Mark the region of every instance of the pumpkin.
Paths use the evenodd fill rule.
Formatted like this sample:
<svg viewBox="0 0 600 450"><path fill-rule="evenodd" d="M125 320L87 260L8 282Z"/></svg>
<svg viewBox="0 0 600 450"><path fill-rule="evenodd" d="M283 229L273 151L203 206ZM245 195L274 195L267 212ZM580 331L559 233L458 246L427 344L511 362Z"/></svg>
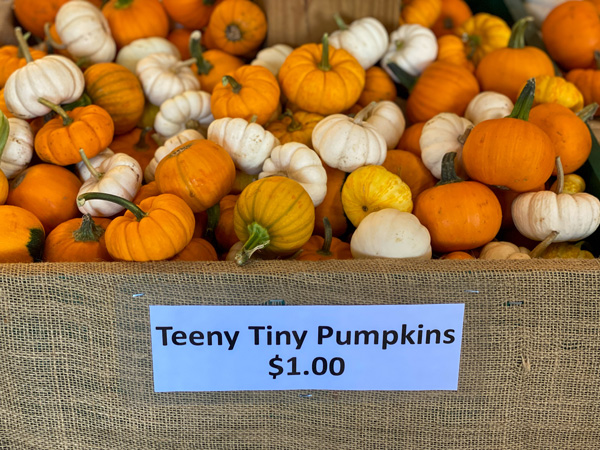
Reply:
<svg viewBox="0 0 600 450"><path fill-rule="evenodd" d="M436 20L431 27L432 30L437 37L450 36L454 34L454 29L460 26L472 16L472 12L467 2L463 0L441 0L441 11Z"/></svg>
<svg viewBox="0 0 600 450"><path fill-rule="evenodd" d="M413 208L412 194L408 185L397 175L378 165L368 165L357 169L349 174L342 188L341 199L345 215L354 226L358 226L370 213L388 208L392 208L406 212L411 212Z"/></svg>
<svg viewBox="0 0 600 450"><path fill-rule="evenodd" d="M201 238L192 238L188 245L176 255L169 260L174 261L218 261L218 257L216 251L212 245L208 240Z"/></svg>
<svg viewBox="0 0 600 450"><path fill-rule="evenodd" d="M442 0L403 0L401 7L401 11L399 21L399 25L408 24L418 24L424 27L429 28L434 24L441 13L442 9Z"/></svg>
<svg viewBox="0 0 600 450"><path fill-rule="evenodd" d="M116 43L119 48L123 47L138 39L150 37L159 37L166 38L169 31L169 26L168 17L160 1L158 0L109 0L102 8L102 12L109 24L112 35Z"/></svg>
<svg viewBox="0 0 600 450"><path fill-rule="evenodd" d="M487 54L496 49L507 47L510 39L511 29L503 19L497 16L483 12L480 12L469 18L455 29L455 33L462 38L465 46L465 51L468 57L477 66L483 57Z"/></svg>
<svg viewBox="0 0 600 450"><path fill-rule="evenodd" d="M117 153L123 153L135 159L140 165L143 172L154 157L155 152L158 148L158 144L152 138L150 133L151 129L147 128L143 129L139 128L135 128L128 133L115 137L115 138L110 145L112 150Z"/></svg>
<svg viewBox="0 0 600 450"><path fill-rule="evenodd" d="M568 1L557 6L548 14L541 27L543 42L551 58L562 68L568 70L593 67L594 63L594 51L600 49L600 18L594 5L587 1Z"/></svg>
<svg viewBox="0 0 600 450"><path fill-rule="evenodd" d="M51 232L57 225L65 221L79 216L80 214L75 202L81 183L77 176L64 167L43 163L30 166L13 179L10 184L10 188L7 200L7 204L21 207L30 211L38 217L47 233Z"/></svg>
<svg viewBox="0 0 600 450"><path fill-rule="evenodd" d="M261 173L259 175L259 179L272 176L282 176L290 178L300 183L310 196L315 207L321 204L326 194L327 186L327 174L319 157L313 150L302 143L291 142L286 144L275 147L268 158L264 162Z"/></svg>
<svg viewBox="0 0 600 450"><path fill-rule="evenodd" d="M256 115L256 123L262 125L266 123L278 109L280 97L280 88L276 78L267 68L256 66L244 65L230 74L223 77L223 83L214 87L211 99L211 109L215 119L228 117L237 118L243 118L249 121Z"/></svg>
<svg viewBox="0 0 600 450"><path fill-rule="evenodd" d="M41 261L44 246L45 236L44 228L40 220L31 212L21 207L8 205L0 205L0 263L23 263Z"/></svg>
<svg viewBox="0 0 600 450"><path fill-rule="evenodd" d="M177 147L160 161L156 169L155 176L159 189L163 193L172 193L184 199L194 212L204 211L220 201L220 199L229 193L235 179L235 166L232 159L224 148L213 142L205 139L189 141Z"/></svg>
<svg viewBox="0 0 600 450"><path fill-rule="evenodd" d="M341 170L335 169L323 164L323 166L327 174L327 189L325 197L322 203L315 208L315 216L314 233L324 237L325 233L323 219L327 217L332 229L332 235L336 237L342 236L347 231L347 220L345 216L341 199L341 192L343 184L346 178L347 174Z"/></svg>
<svg viewBox="0 0 600 450"><path fill-rule="evenodd" d="M211 110L211 95L203 91L186 91L182 93L164 101L160 106L160 109L154 120L154 129L163 136L167 137L171 137L187 129L192 129L207 128L214 119Z"/></svg>
<svg viewBox="0 0 600 450"><path fill-rule="evenodd" d="M577 243L571 244L566 242L554 243L550 244L546 249L539 257L545 259L595 259L594 255L590 252L586 250L582 250L581 248L585 241L581 241Z"/></svg>
<svg viewBox="0 0 600 450"><path fill-rule="evenodd" d="M546 182L552 173L554 164L555 150L549 137L537 126L527 121L535 90L535 80L530 80L517 101L511 115L506 118L486 120L476 125L471 131L463 147L463 164L468 175L473 179L489 185L503 186L518 192L526 192Z"/></svg>
<svg viewBox="0 0 600 450"><path fill-rule="evenodd" d="M95 193L86 193L77 198L77 206L83 206L87 200L105 200L119 203L127 209L126 215L117 217L110 222L105 233L105 239L107 250L113 259L125 261L157 261L169 259L184 249L191 241L194 230L195 221L194 214L184 200L172 194L163 194L145 199L138 206L126 200L109 194Z"/></svg>
<svg viewBox="0 0 600 450"><path fill-rule="evenodd" d="M494 241L486 244L481 250L479 257L482 260L500 260L531 259L528 248L520 247L510 242L504 241Z"/></svg>
<svg viewBox="0 0 600 450"><path fill-rule="evenodd" d="M179 52L181 59L184 60L191 58L190 45L189 46L191 36L194 31L193 29L183 28L173 28L169 33L166 39L170 42L176 47ZM164 1L163 4L164 7Z"/></svg>
<svg viewBox="0 0 600 450"><path fill-rule="evenodd" d="M27 63L24 53L20 46L9 45L0 46L0 89L3 88L8 78L13 72L22 67ZM47 52L27 47L29 54L33 60L37 60L45 56ZM24 39L20 39L18 44L27 46ZM18 28L19 32L16 34L20 33L20 28Z"/></svg>
<svg viewBox="0 0 600 450"><path fill-rule="evenodd" d="M510 98L503 94L491 91L483 91L476 95L469 103L464 115L473 125L476 125L484 120L504 118L512 112L514 105Z"/></svg>
<svg viewBox="0 0 600 450"><path fill-rule="evenodd" d="M536 26L541 27L542 22L543 23L550 11L560 4L565 2L567 0L524 0L524 7L527 14L533 17L535 22Z"/></svg>
<svg viewBox="0 0 600 450"><path fill-rule="evenodd" d="M162 0L162 4L170 18L187 28L194 29L201 29L208 25L212 12L221 0Z"/></svg>
<svg viewBox="0 0 600 450"><path fill-rule="evenodd" d="M379 61L386 51L388 47L389 39L388 34L386 29L380 21L372 17L366 17L355 20L348 26L338 13L334 17L339 29L331 34L329 38L329 44L334 47L348 51L359 63L365 70L369 68Z"/></svg>
<svg viewBox="0 0 600 450"><path fill-rule="evenodd" d="M45 103L59 114L56 118L49 120L36 135L34 143L35 150L38 156L42 161L60 165L67 165L76 163L80 161L79 149L84 149L87 157L94 157L108 146L112 142L114 127L110 115L101 107L94 105L76 108L72 111L66 112L58 106L47 102Z"/></svg>
<svg viewBox="0 0 600 450"><path fill-rule="evenodd" d="M115 62L125 67L133 73L136 74L136 67L138 62L145 57L155 53L165 53L173 55L178 61L183 57L176 46L163 37L149 37L147 38L140 38L121 48L118 52Z"/></svg>
<svg viewBox="0 0 600 450"><path fill-rule="evenodd" d="M585 192L586 186L585 180L579 175L574 173L564 175L563 186L562 192L566 194L573 194L583 192ZM556 191L558 184L558 179L553 182L550 188L551 191Z"/></svg>
<svg viewBox="0 0 600 450"><path fill-rule="evenodd" d="M219 219L214 231L215 238L220 248L228 251L239 239L235 233L233 220L235 205L240 195L225 195L220 201L219 206L220 214Z"/></svg>
<svg viewBox="0 0 600 450"><path fill-rule="evenodd" d="M456 170L459 176L464 176L465 172L462 161L462 151L466 138L474 125L468 120L453 113L441 113L426 122L422 130L420 140L421 158L424 164L435 178L441 179L442 171L442 160L447 152L455 152L457 155L456 162Z"/></svg>
<svg viewBox="0 0 600 450"><path fill-rule="evenodd" d="M82 160L75 165L75 172L81 181L83 182L94 176L87 167L90 165L95 168L99 167L102 163L102 162L111 157L115 154L110 148L107 148L101 152L97 155L91 158L88 158L89 165Z"/></svg>
<svg viewBox="0 0 600 450"><path fill-rule="evenodd" d="M213 44L219 49L233 55L246 55L256 50L264 40L267 32L267 23L265 15L259 6L252 2L245 0L228 0L217 5L210 18L208 25L208 33L210 34Z"/></svg>
<svg viewBox="0 0 600 450"><path fill-rule="evenodd" d="M293 113L289 109L278 118L267 125L267 131L271 132L279 141L282 145L291 142L298 142L312 148L312 132L319 121L323 119L322 115L299 110Z"/></svg>
<svg viewBox="0 0 600 450"><path fill-rule="evenodd" d="M377 131L384 137L388 149L395 148L405 128L405 119L402 111L396 103L388 100L374 103L372 107L365 107L366 113L363 117L364 121L374 126Z"/></svg>
<svg viewBox="0 0 600 450"><path fill-rule="evenodd" d="M596 66L592 69L575 69L570 71L565 75L565 79L569 82L573 84L582 95L585 104L600 103L600 51L594 51ZM600 114L597 110L596 115Z"/></svg>
<svg viewBox="0 0 600 450"><path fill-rule="evenodd" d="M434 186L437 180L426 167L418 156L408 151L402 150L388 150L385 160L382 165L389 171L399 176L409 187L411 191L411 195L413 200L424 190Z"/></svg>
<svg viewBox="0 0 600 450"><path fill-rule="evenodd" d="M280 69L278 77L282 91L286 98L302 110L323 115L329 115L342 112L350 108L358 100L364 87L365 81L365 71L355 58L345 50L329 47L328 37L326 33L320 45L312 43L302 45L291 52L284 62Z"/></svg>
<svg viewBox="0 0 600 450"><path fill-rule="evenodd" d="M251 61L250 65L258 65L267 68L274 76L278 76L280 68L285 60L293 50L293 48L285 44L276 44L276 45L262 49L257 53L255 58Z"/></svg>
<svg viewBox="0 0 600 450"><path fill-rule="evenodd" d="M496 49L488 53L480 60L475 73L482 90L498 92L507 96L514 102L517 98L525 82L530 78L544 75L549 76L554 76L554 67L552 61L543 50L532 46L525 46L525 31L528 24L533 19L525 16L514 24L508 46Z"/></svg>
<svg viewBox="0 0 600 450"><path fill-rule="evenodd" d="M427 122L419 122L412 124L405 129L397 145L397 148L408 151L420 157L421 153L420 143L420 139L424 126Z"/></svg>
<svg viewBox="0 0 600 450"><path fill-rule="evenodd" d="M422 73L424 69L436 59L438 48L436 37L430 29L416 24L410 25L403 25L391 33L389 47L381 60L381 64L384 69L397 83L399 80L392 70L390 70L388 64L393 62L410 75L416 76Z"/></svg>
<svg viewBox="0 0 600 450"><path fill-rule="evenodd" d="M374 126L363 120L374 107L373 103L370 107L365 108L353 119L342 114L331 115L321 120L314 128L312 137L314 149L328 166L342 170L346 172L351 172L362 166L383 163L387 152L387 145L385 139Z"/></svg>
<svg viewBox="0 0 600 450"><path fill-rule="evenodd" d="M512 203L516 197L517 197L523 192L518 192L495 186L490 186L490 188L494 193L500 203L502 210L502 221L501 228L505 230L514 228L511 210ZM545 184L542 184L530 190L532 192L544 190L546 188ZM508 237L509 241L512 237Z"/></svg>
<svg viewBox="0 0 600 450"><path fill-rule="evenodd" d="M163 145L157 148L154 152L153 159L148 164L144 170L144 181L148 183L155 180L155 174L156 168L161 160L177 147L192 140L200 140L205 138L202 134L195 130L184 130L184 131L166 140Z"/></svg>
<svg viewBox="0 0 600 450"><path fill-rule="evenodd" d="M584 96L574 84L559 76L540 76L535 78L536 84L536 89L533 106L544 103L557 103L565 106L575 112L577 112L583 108L584 104Z"/></svg>
<svg viewBox="0 0 600 450"><path fill-rule="evenodd" d="M464 45L461 38L452 34L447 34L437 39L438 51L436 60L448 62L465 68L471 72L474 72L475 68L474 64L467 56L464 50Z"/></svg>
<svg viewBox="0 0 600 450"><path fill-rule="evenodd" d="M474 181L465 181L457 176L454 167L455 152L448 152L442 159L442 176L440 181L437 185L422 192L415 200L414 213L421 223L429 230L431 237L431 244L434 251L445 252L471 250L486 244L494 238L500 229L502 218L502 212L500 204L493 192L484 184Z"/></svg>
<svg viewBox="0 0 600 450"><path fill-rule="evenodd" d="M273 134L266 130L260 125L256 123L250 123L241 118L224 118L215 120L209 127L208 132L208 139L223 147L233 160L235 167L248 174L252 175L261 173L264 162L269 156L274 148L280 144L278 140Z"/></svg>
<svg viewBox="0 0 600 450"><path fill-rule="evenodd" d="M160 194L160 190L158 188L156 181L152 181L152 182L142 185L138 191L136 195L132 201L134 204L138 205L145 199L151 197L156 196ZM198 224L198 220L196 220L196 227Z"/></svg>
<svg viewBox="0 0 600 450"><path fill-rule="evenodd" d="M14 116L8 109L5 102L4 95L4 88L0 89L0 112L1 112L8 118L13 118Z"/></svg>
<svg viewBox="0 0 600 450"><path fill-rule="evenodd" d="M103 218L92 218L90 214L86 214L81 218L76 218L68 220L60 224L50 232L46 238L43 255L44 262L88 262L113 261L106 248L104 236L106 229L111 219Z"/></svg>
<svg viewBox="0 0 600 450"><path fill-rule="evenodd" d="M28 31L38 38L44 38L44 24L53 22L59 9L67 0L14 0L14 13L19 23Z"/></svg>
<svg viewBox="0 0 600 450"><path fill-rule="evenodd" d="M33 135L30 126L26 121L15 118L7 118L0 111L0 171L2 171L6 178L11 179L28 166L31 161L33 154Z"/></svg>
<svg viewBox="0 0 600 450"><path fill-rule="evenodd" d="M297 182L289 178L277 176L272 176L255 181L242 191L234 209L234 227L236 235L245 244L236 255L235 259L238 265L246 264L258 249L273 255L280 256L292 254L298 250L310 239L314 226L314 205L305 189Z"/></svg>
<svg viewBox="0 0 600 450"><path fill-rule="evenodd" d="M529 122L536 125L540 128L550 137L555 151L555 156L560 156L563 169L566 174L572 173L579 169L587 160L591 152L592 146L591 136L586 123L567 107L553 103L544 103L532 108L529 117ZM553 175L557 174L556 166L553 171Z"/></svg>
<svg viewBox="0 0 600 450"><path fill-rule="evenodd" d="M353 233L350 243L352 256L357 259L374 258L400 258L431 259L432 251L429 232L419 221L415 215L392 208L388 208L372 213L365 218Z"/></svg>
<svg viewBox="0 0 600 450"><path fill-rule="evenodd" d="M363 107L368 106L372 101L378 102L387 100L391 101L395 101L397 96L397 90L393 81L386 71L376 65L366 70L365 84L357 103L359 105Z"/></svg>
<svg viewBox="0 0 600 450"><path fill-rule="evenodd" d="M305 261L318 261L334 259L352 259L351 249L349 244L337 238L332 236L331 226L327 217L323 218L324 224L325 236L314 235L301 247L301 252L295 259Z"/></svg>
<svg viewBox="0 0 600 450"><path fill-rule="evenodd" d="M474 256L467 252L461 251L453 251L455 252L450 252L443 255L438 259L442 260L472 260L476 259Z"/></svg>

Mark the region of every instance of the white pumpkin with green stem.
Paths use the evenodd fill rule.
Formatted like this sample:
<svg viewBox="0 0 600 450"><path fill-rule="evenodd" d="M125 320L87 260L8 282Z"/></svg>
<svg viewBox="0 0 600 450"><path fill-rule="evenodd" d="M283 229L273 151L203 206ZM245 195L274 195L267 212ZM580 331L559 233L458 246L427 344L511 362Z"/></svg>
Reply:
<svg viewBox="0 0 600 450"><path fill-rule="evenodd" d="M164 141L164 144L156 149L153 158L146 167L144 171L144 182L149 183L155 180L155 174L156 168L161 160L173 150L186 142L194 140L206 139L199 131L191 129L187 129Z"/></svg>
<svg viewBox="0 0 600 450"><path fill-rule="evenodd" d="M142 170L140 164L132 157L123 153L117 153L106 159L96 168L90 164L83 150L79 150L82 158L92 176L83 183L79 191L78 196L90 192L98 192L118 196L130 201L134 198L141 186L142 180ZM95 217L110 217L122 211L124 207L116 203L110 202L103 200L91 200L78 207L83 214L90 214Z"/></svg>
<svg viewBox="0 0 600 450"><path fill-rule="evenodd" d="M274 76L278 77L279 70L285 60L293 50L293 48L285 44L276 44L276 45L262 49L257 54L254 60L250 64L267 68Z"/></svg>
<svg viewBox="0 0 600 450"><path fill-rule="evenodd" d="M294 142L290 142L283 145L275 147L272 151L269 158L266 159L259 175L259 179L278 175L293 179L302 185L311 198L315 207L322 203L327 192L327 174L319 157L314 151L302 143Z"/></svg>
<svg viewBox="0 0 600 450"><path fill-rule="evenodd" d="M164 53L172 55L178 60L181 60L181 55L176 46L166 39L161 37L149 37L147 38L141 38L133 41L129 44L121 48L118 53L115 62L125 67L135 74L137 65L138 62L145 57L157 53Z"/></svg>
<svg viewBox="0 0 600 450"><path fill-rule="evenodd" d="M468 104L464 117L470 121L474 125L486 120L503 118L509 116L514 108L514 105L511 99L507 96L498 92L488 91L484 91L476 95Z"/></svg>
<svg viewBox="0 0 600 450"><path fill-rule="evenodd" d="M421 74L426 67L436 59L438 51L438 45L436 36L429 28L416 24L406 24L401 26L390 34L390 43L387 51L381 60L381 66L390 76L394 81L399 82L399 80L387 65L390 63L394 63L410 75L417 76Z"/></svg>
<svg viewBox="0 0 600 450"><path fill-rule="evenodd" d="M75 172L78 176L81 181L84 182L93 176L88 167L91 166L96 169L103 163L103 161L111 157L115 154L110 148L106 148L94 157L87 159L87 162L83 160L79 162L75 165Z"/></svg>
<svg viewBox="0 0 600 450"><path fill-rule="evenodd" d="M160 109L154 120L154 128L156 132L165 137L171 137L187 129L192 129L207 128L214 119L211 110L211 96L208 92L202 91L186 91L165 101L160 105Z"/></svg>
<svg viewBox="0 0 600 450"><path fill-rule="evenodd" d="M333 114L322 119L315 127L312 134L312 141L314 149L328 166L347 172L351 172L359 167L367 165L382 165L387 155L387 144L384 137L375 126L365 121L376 104L373 103L362 109L354 118L341 114Z"/></svg>
<svg viewBox="0 0 600 450"><path fill-rule="evenodd" d="M389 40L388 32L380 21L372 17L367 17L355 20L348 26L338 13L334 17L339 29L329 35L329 44L334 47L344 49L357 59L359 63L365 70L373 66L376 62L380 60L388 48Z"/></svg>
<svg viewBox="0 0 600 450"><path fill-rule="evenodd" d="M34 138L29 123L24 120L16 118L7 119L5 115L0 110L0 169L9 180L13 178L30 164L33 156L33 152Z"/></svg>

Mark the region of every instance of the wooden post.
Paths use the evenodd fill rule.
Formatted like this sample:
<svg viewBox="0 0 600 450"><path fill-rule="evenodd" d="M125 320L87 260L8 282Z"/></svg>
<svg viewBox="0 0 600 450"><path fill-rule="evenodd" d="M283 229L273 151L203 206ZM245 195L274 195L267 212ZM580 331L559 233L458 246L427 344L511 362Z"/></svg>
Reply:
<svg viewBox="0 0 600 450"><path fill-rule="evenodd" d="M13 6L13 0L0 0L0 46L11 44L16 45L16 39L14 33L14 29L15 23L12 6Z"/></svg>

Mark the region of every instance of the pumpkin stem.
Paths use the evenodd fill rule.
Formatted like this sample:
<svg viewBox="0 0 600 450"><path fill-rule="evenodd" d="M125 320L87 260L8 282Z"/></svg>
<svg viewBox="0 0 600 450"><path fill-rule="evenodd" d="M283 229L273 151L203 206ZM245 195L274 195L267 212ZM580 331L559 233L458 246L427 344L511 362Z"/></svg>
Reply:
<svg viewBox="0 0 600 450"><path fill-rule="evenodd" d="M33 61L28 45L22 31L21 27L14 27L15 34L18 44L19 51L20 57L24 57L27 63L29 63Z"/></svg>
<svg viewBox="0 0 600 450"><path fill-rule="evenodd" d="M445 17L443 20L443 28L447 30L452 30L455 28L454 23L454 21L452 17Z"/></svg>
<svg viewBox="0 0 600 450"><path fill-rule="evenodd" d="M103 200L115 203L125 208L133 214L136 218L138 222L149 215L141 209L141 208L130 201L118 196L106 193L100 192L89 192L79 195L77 198L77 206L83 206L87 200Z"/></svg>
<svg viewBox="0 0 600 450"><path fill-rule="evenodd" d="M60 116L63 120L63 126L68 126L74 122L74 121L60 105L57 105L43 98L38 98L38 102L49 108Z"/></svg>
<svg viewBox="0 0 600 450"><path fill-rule="evenodd" d="M253 114L250 119L249 123L256 123L258 118L259 117L255 114Z"/></svg>
<svg viewBox="0 0 600 450"><path fill-rule="evenodd" d="M462 145L464 145L473 128L473 126L469 126L465 131L464 133L459 136L458 135L457 141Z"/></svg>
<svg viewBox="0 0 600 450"><path fill-rule="evenodd" d="M187 121L185 125L186 129L190 129L198 131L200 130L200 124L197 120L193 119L191 119Z"/></svg>
<svg viewBox="0 0 600 450"><path fill-rule="evenodd" d="M291 121L287 127L287 132L291 133L302 129L303 128L302 124L298 121L296 119L292 111L288 108L283 114L284 117L288 117L292 120Z"/></svg>
<svg viewBox="0 0 600 450"><path fill-rule="evenodd" d="M133 0L117 0L114 5L113 5L115 9L124 9L130 7L133 2Z"/></svg>
<svg viewBox="0 0 600 450"><path fill-rule="evenodd" d="M328 217L323 217L324 231L324 240L323 245L321 249L316 252L319 254L325 256L332 256L331 248L332 240L333 237L332 232L332 228Z"/></svg>
<svg viewBox="0 0 600 450"><path fill-rule="evenodd" d="M481 38L476 35L469 35L465 32L461 37L462 40L468 49L467 56L468 60L472 60L476 50L481 46Z"/></svg>
<svg viewBox="0 0 600 450"><path fill-rule="evenodd" d="M448 152L444 154L442 161L442 167L441 180L435 185L438 186L459 182L465 181L456 174L455 164L456 152Z"/></svg>
<svg viewBox="0 0 600 450"><path fill-rule="evenodd" d="M85 152L82 148L78 149L82 160L87 168L91 174L96 180L100 180L104 175L104 173L98 171L91 163Z"/></svg>
<svg viewBox="0 0 600 450"><path fill-rule="evenodd" d="M528 24L534 20L534 18L530 16L527 16L520 19L513 25L508 45L508 48L517 49L521 49L525 47L525 32L527 28Z"/></svg>
<svg viewBox="0 0 600 450"><path fill-rule="evenodd" d="M200 45L201 37L201 32L198 30L196 30L191 33L190 37L189 46L191 56L196 59L197 73L200 75L206 75L212 70L213 66L209 61L204 58L201 43Z"/></svg>
<svg viewBox="0 0 600 450"><path fill-rule="evenodd" d="M171 69L171 71L176 73L177 72L182 68L191 66L192 64L196 63L196 58L190 58L190 59L183 61L181 61L174 65Z"/></svg>
<svg viewBox="0 0 600 450"><path fill-rule="evenodd" d="M59 50L63 50L67 48L66 44L56 42L52 36L50 30L51 24L48 22L44 24L45 41L49 47L53 50L57 49Z"/></svg>
<svg viewBox="0 0 600 450"><path fill-rule="evenodd" d="M598 104L594 102L586 106L580 110L576 113L579 118L585 122L592 119L596 113L598 109L599 105Z"/></svg>
<svg viewBox="0 0 600 450"><path fill-rule="evenodd" d="M262 226L255 222L254 222L247 227L249 233L249 237L242 248L236 253L235 258L236 263L241 266L248 263L253 253L266 247L270 242L270 238L267 230Z"/></svg>
<svg viewBox="0 0 600 450"><path fill-rule="evenodd" d="M535 78L530 78L521 92L510 115L506 117L511 118L519 119L527 121L529 116L530 110L532 106L535 94Z"/></svg>
<svg viewBox="0 0 600 450"><path fill-rule="evenodd" d="M25 58L25 56L21 47L22 46L18 46L17 55L17 59L18 57L20 59ZM26 43L28 41L31 35L31 32L27 32L23 35L23 39Z"/></svg>
<svg viewBox="0 0 600 450"><path fill-rule="evenodd" d="M331 67L329 59L329 50L328 33L325 33L322 38L322 56L321 60L317 66L321 71L327 71L331 70Z"/></svg>
<svg viewBox="0 0 600 450"><path fill-rule="evenodd" d="M399 83L403 85L410 93L416 84L418 78L409 74L401 68L394 62L388 62L387 66L399 81Z"/></svg>
<svg viewBox="0 0 600 450"><path fill-rule="evenodd" d="M372 101L372 102L358 112L355 117L353 123L359 125L363 122L365 118L369 116L372 111L375 107L377 103L376 101Z"/></svg>
<svg viewBox="0 0 600 450"><path fill-rule="evenodd" d="M240 28L237 24L233 23L232 23L228 25L227 26L225 32L226 37L228 41L235 42L242 40L243 34Z"/></svg>
<svg viewBox="0 0 600 450"><path fill-rule="evenodd" d="M105 229L98 225L94 222L92 216L89 214L84 214L82 218L82 222L80 227L72 233L73 239L77 242L98 242L99 240L105 232Z"/></svg>
<svg viewBox="0 0 600 450"><path fill-rule="evenodd" d="M148 143L146 142L146 138L148 134L151 130L153 128L149 127L144 127L141 131L139 139L135 145L134 147L135 149L140 151L147 150L149 147Z"/></svg>
<svg viewBox="0 0 600 450"><path fill-rule="evenodd" d="M4 113L0 110L0 164L1 162L1 158L9 136L10 128L10 124L7 118Z"/></svg>
<svg viewBox="0 0 600 450"><path fill-rule="evenodd" d="M557 195L562 194L564 187L564 171L560 156L557 156L555 160L556 161L557 173L557 178L556 189L555 191Z"/></svg>
<svg viewBox="0 0 600 450"><path fill-rule="evenodd" d="M349 28L348 26L342 18L340 14L339 13L335 13L333 17L337 25L340 30L348 30Z"/></svg>
<svg viewBox="0 0 600 450"><path fill-rule="evenodd" d="M540 258L549 245L555 240L559 233L558 231L552 231L549 235L534 248L529 254L532 259L536 258Z"/></svg>
<svg viewBox="0 0 600 450"><path fill-rule="evenodd" d="M216 244L214 233L220 218L220 207L219 203L217 203L206 210L207 216L208 217L207 221L207 225L204 234L204 238L213 244Z"/></svg>
<svg viewBox="0 0 600 450"><path fill-rule="evenodd" d="M76 108L79 107L88 106L92 104L92 101L90 97L84 92L81 97L73 102L66 104L62 105L61 107L66 111L71 111Z"/></svg>
<svg viewBox="0 0 600 450"><path fill-rule="evenodd" d="M226 75L222 77L222 82L223 86L227 86L229 84L232 88L234 94L238 94L241 90L242 89L242 85L237 82L232 76Z"/></svg>

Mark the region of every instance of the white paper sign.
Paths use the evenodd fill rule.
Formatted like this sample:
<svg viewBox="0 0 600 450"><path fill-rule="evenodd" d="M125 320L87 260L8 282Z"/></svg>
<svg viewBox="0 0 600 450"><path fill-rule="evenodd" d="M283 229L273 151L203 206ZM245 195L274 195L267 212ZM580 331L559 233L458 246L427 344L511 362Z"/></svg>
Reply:
<svg viewBox="0 0 600 450"><path fill-rule="evenodd" d="M150 319L155 392L317 389L338 390L456 390L458 383L464 304L440 304L436 305L312 306L150 306Z"/></svg>

